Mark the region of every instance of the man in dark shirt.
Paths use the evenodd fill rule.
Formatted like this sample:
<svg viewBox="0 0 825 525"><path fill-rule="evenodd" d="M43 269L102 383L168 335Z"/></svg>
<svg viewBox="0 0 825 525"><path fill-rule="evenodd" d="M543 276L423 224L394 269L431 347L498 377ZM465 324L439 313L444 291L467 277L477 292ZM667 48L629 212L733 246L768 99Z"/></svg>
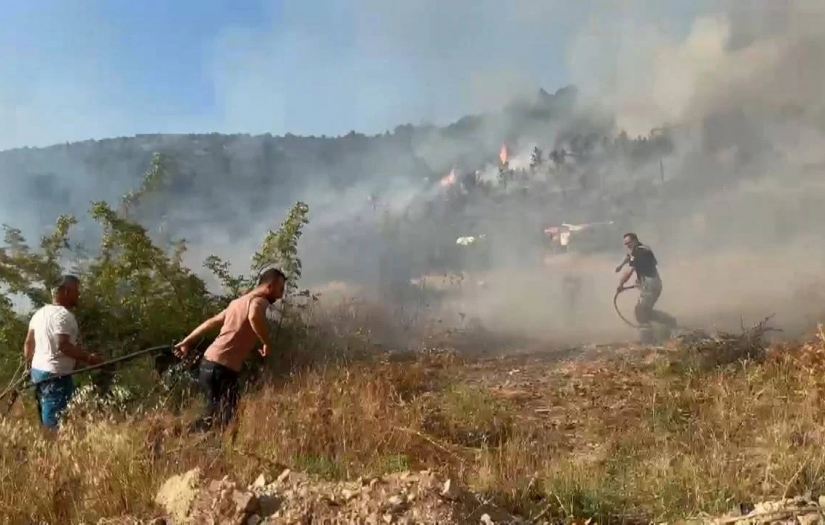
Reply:
<svg viewBox="0 0 825 525"><path fill-rule="evenodd" d="M652 309L662 293L662 282L657 269L657 260L650 247L642 244L635 233L628 233L623 236L623 242L628 254L625 260L630 267L621 277L618 290L624 289L627 282L635 272L637 279L637 285L640 289L640 296L634 311L636 319L640 326L642 344L653 342L650 323L655 322L664 325L668 332L676 326L676 320L666 313Z"/></svg>

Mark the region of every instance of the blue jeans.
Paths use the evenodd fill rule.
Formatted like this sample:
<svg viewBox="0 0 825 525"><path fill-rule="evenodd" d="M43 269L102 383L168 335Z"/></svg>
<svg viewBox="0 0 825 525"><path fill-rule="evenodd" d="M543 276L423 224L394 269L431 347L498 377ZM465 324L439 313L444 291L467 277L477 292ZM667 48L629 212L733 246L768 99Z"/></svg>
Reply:
<svg viewBox="0 0 825 525"><path fill-rule="evenodd" d="M41 421L44 426L54 429L58 427L58 420L68 406L75 389L71 376L66 376L51 381L37 387L35 393L38 403ZM57 375L52 373L35 369L31 369L31 378L33 383Z"/></svg>

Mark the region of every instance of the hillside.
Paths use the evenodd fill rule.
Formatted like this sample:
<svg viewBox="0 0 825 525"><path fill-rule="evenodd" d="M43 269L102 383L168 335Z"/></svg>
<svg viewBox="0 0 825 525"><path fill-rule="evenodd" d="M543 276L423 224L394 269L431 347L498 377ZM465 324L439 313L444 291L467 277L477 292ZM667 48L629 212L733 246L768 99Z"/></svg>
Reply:
<svg viewBox="0 0 825 525"><path fill-rule="evenodd" d="M238 427L222 436L195 438L182 430L188 414L132 406L140 415L130 417L111 409L110 417L97 416L89 399L78 406L68 430L50 443L19 418L0 420L0 471L7 489L0 498L0 514L13 522L126 524L190 523L185 516L228 523L309 523L320 520L402 523L658 523L711 514L735 521L751 511L766 524L818 512L817 498L825 492L822 475L822 340L803 346L766 348L761 327L742 334L672 342L662 349L620 345L553 353L539 346L482 357L476 356L479 343L504 349L487 334L469 332L421 343L414 353L375 354L336 368L320 362L282 384L276 381L250 387ZM376 328L379 316L354 303L318 321L363 334ZM348 353L371 352L368 337L348 342ZM301 346L320 358L325 340ZM759 503L797 496L801 499L784 503ZM27 495L23 489L36 483L40 490Z"/></svg>
<svg viewBox="0 0 825 525"><path fill-rule="evenodd" d="M77 261L84 293L77 312L84 344L110 359L162 345L154 359L142 357L79 376L80 391L58 436L41 434L29 391L3 388L0 406L0 521L12 523L165 523L173 515L231 523L308 523L314 518L393 523L580 523L649 523L711 513L737 516L767 509L759 501L801 496L782 505L780 515L816 519L823 482L821 377L824 334L808 344L771 341L763 323L738 333L690 331L656 348L614 342L633 335L612 311L614 238L603 241L609 253L555 258L557 264L538 268L543 225L613 219L622 227L639 227L666 263L669 307L676 302L678 318L704 322L771 314L780 303L797 316L822 312L821 278L807 266L817 264L818 245L807 243L825 196L815 170L799 169L780 148L765 147L768 125L736 128L737 116L713 120L700 130L665 129L634 139L577 105L573 89L512 104L500 112L464 119L443 129L409 125L376 137L141 136L0 153L5 219L25 231L9 230L0 254L0 378L26 377L18 363L29 315L11 308L14 294L41 305L65 261ZM280 306L269 357L253 354L242 372L245 388L240 420L229 433L198 438L185 431L198 405L195 363L177 361L167 347L248 287L259 269L272 263L287 269L289 297ZM388 282L406 293L376 301L343 287L343 301L296 293L313 278ZM220 289L210 290L201 263L215 251L243 264L207 259ZM480 251L456 249L456 236L485 234ZM442 287L410 283L430 271L441 274ZM570 295L560 285L578 280L583 288ZM189 252L173 239L182 235L190 239ZM52 225L39 244L34 231Z"/></svg>
<svg viewBox="0 0 825 525"><path fill-rule="evenodd" d="M318 259L331 259L329 253L350 253L343 260L374 251L363 247L375 245L381 237L378 228L384 210L411 220L417 230L432 228L423 218L431 213L439 180L454 168L462 176L475 170L490 171L495 179L499 150L504 143L525 169L531 149L539 146L547 157L552 150L589 154L617 136L609 119L596 119L577 107L575 87L567 87L551 95L542 90L532 99L518 100L499 111L464 118L446 127L403 125L381 135L367 136L355 132L339 137L256 136L242 135L144 135L0 152L0 176L5 190L0 197L1 220L31 234L42 232L61 212L84 216L92 200L113 200L138 183L156 152L167 160L167 189L154 203L145 205L141 221L153 230L162 225L167 236L186 238L191 244L233 258L236 251L248 251L254 242L296 199L309 203L315 217L304 242L308 278L335 279L358 277L359 268L342 266L337 268L316 264ZM542 221L586 221L604 211L598 194L588 206L592 213L559 198L546 192L529 207L529 228L541 233ZM647 149L640 138L626 159L635 167L656 161L668 150ZM472 219L445 222L454 223L448 244L466 229L479 228ZM523 202L511 195L505 199L502 217L516 209L526 209ZM81 220L77 234L86 241L86 224ZM577 191L581 177L569 177ZM364 261L362 267L373 268L377 262ZM477 204L481 209L489 210L488 204ZM549 209L555 217L546 217Z"/></svg>
<svg viewBox="0 0 825 525"><path fill-rule="evenodd" d="M512 105L496 113L466 117L448 127L402 125L381 135L369 136L353 132L341 137L310 137L259 135L142 135L73 143L41 148L25 148L0 152L0 177L9 188L22 192L4 191L3 204L10 206L34 198L47 207L61 211L85 206L90 199L116 196L139 181L155 151L175 159L176 170L171 189L173 198L185 196L211 212L218 211L218 216L203 216L217 224L231 216L233 204L243 209L286 209L296 198L303 198L314 188L341 192L368 181L378 189L399 177L419 181L441 176L456 163L472 168L494 158L502 142L516 143L551 123L558 122L574 110L575 88L566 88L551 96L543 92L532 101ZM48 224L52 217L40 216Z"/></svg>

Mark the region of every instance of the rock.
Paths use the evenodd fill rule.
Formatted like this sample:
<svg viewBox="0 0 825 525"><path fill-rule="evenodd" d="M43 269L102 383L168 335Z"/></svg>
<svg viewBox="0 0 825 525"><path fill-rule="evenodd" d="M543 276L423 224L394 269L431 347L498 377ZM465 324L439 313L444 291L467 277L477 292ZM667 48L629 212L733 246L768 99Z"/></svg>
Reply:
<svg viewBox="0 0 825 525"><path fill-rule="evenodd" d="M171 478L164 485L167 490L157 498L169 512L176 508L174 525L215 524L240 525L256 525L296 523L360 523L408 525L414 523L460 523L477 521L483 513L494 523L519 523L520 519L491 504L479 505L480 500L465 488L461 488L454 480L446 480L429 471L390 474L381 478L361 479L357 482L332 482L285 469L274 483L267 484L267 478L261 476L245 489L228 477L217 480L203 480L198 471ZM182 488L191 488L184 497Z"/></svg>
<svg viewBox="0 0 825 525"><path fill-rule="evenodd" d="M455 483L449 478L444 484L441 492L441 496L446 499L452 501L458 501L460 497L461 492Z"/></svg>
<svg viewBox="0 0 825 525"><path fill-rule="evenodd" d="M494 521L491 519L490 515L486 513L481 516L480 520L483 525L495 525Z"/></svg>
<svg viewBox="0 0 825 525"><path fill-rule="evenodd" d="M256 511L260 508L258 496L248 492L232 491L231 497L235 504L235 509L237 513L252 513Z"/></svg>
<svg viewBox="0 0 825 525"><path fill-rule="evenodd" d="M202 475L201 470L196 468L189 471L181 475L171 477L163 484L156 495L155 502L169 514L175 522L186 520L190 513L193 505L198 496L199 488L202 482Z"/></svg>
<svg viewBox="0 0 825 525"><path fill-rule="evenodd" d="M253 488L261 488L265 487L268 483L265 474L261 473L256 479L251 486Z"/></svg>
<svg viewBox="0 0 825 525"><path fill-rule="evenodd" d="M804 525L825 524L825 518L821 514L821 509L812 499L810 493L802 496L773 501L760 502L753 505L747 504L739 504L739 510L715 519L705 518L688 519L679 521L679 525L704 525L708 523L715 523L721 525Z"/></svg>
<svg viewBox="0 0 825 525"><path fill-rule="evenodd" d="M281 499L271 494L263 494L259 496L259 513L263 516L269 516L275 514L278 510L281 504Z"/></svg>
<svg viewBox="0 0 825 525"><path fill-rule="evenodd" d="M260 508L259 499L257 495L248 490L241 490L236 483L225 476L222 480L210 482L206 490L201 490L192 506L189 516L194 523L222 523L243 525L252 515L257 514Z"/></svg>
<svg viewBox="0 0 825 525"><path fill-rule="evenodd" d="M388 511L393 514L398 514L406 510L408 506L406 497L402 495L396 495L389 498L387 502L388 506Z"/></svg>
<svg viewBox="0 0 825 525"><path fill-rule="evenodd" d="M776 503L769 501L763 502L757 503L754 507L753 514L763 514L773 512Z"/></svg>
<svg viewBox="0 0 825 525"><path fill-rule="evenodd" d="M822 518L818 513L811 513L796 517L799 525L815 525L820 524L825 522Z"/></svg>

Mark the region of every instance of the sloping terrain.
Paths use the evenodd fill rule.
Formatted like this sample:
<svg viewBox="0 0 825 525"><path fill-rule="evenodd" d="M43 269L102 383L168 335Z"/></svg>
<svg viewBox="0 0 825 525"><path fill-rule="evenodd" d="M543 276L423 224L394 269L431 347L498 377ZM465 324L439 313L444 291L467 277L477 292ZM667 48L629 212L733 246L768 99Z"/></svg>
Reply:
<svg viewBox="0 0 825 525"><path fill-rule="evenodd" d="M430 523L425 512L433 512L437 523L480 523L481 514L442 495L446 480L493 510L536 522L594 519L597 523L667 521L677 518L747 512L758 502L809 494L813 501L825 491L823 413L825 346L821 337L806 345L774 343L766 352L763 326L749 332L711 338L702 334L655 349L626 345L597 347L560 354L548 350L498 357L473 358L464 347L452 349L442 340L438 351L392 354L345 366L304 372L284 382L258 387L247 393L238 427L227 435L198 439L181 431L187 413L149 412L136 419L78 417L52 442L45 440L27 420L5 419L0 425L0 476L4 480L0 505L8 523L38 522L58 523L170 516L157 493L167 480L197 467L217 492L235 502L232 490L279 497L282 512L254 510L270 523L288 523L309 512L332 519L407 519L409 523ZM387 480L379 491L373 479Z"/></svg>

